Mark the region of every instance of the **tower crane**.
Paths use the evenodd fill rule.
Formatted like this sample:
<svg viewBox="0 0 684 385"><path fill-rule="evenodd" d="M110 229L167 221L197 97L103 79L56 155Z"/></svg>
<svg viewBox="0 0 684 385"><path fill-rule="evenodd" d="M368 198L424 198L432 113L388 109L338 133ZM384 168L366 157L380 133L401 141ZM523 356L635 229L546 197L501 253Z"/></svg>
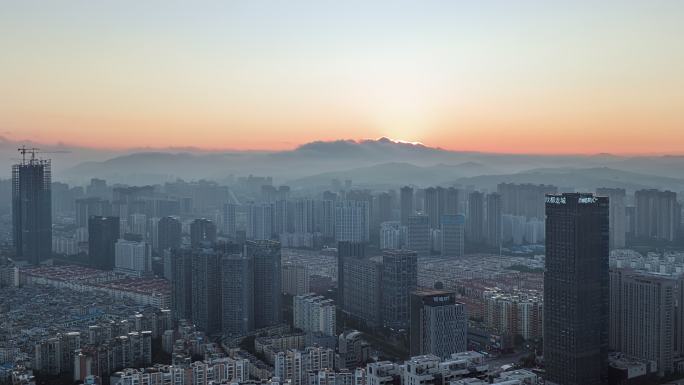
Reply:
<svg viewBox="0 0 684 385"><path fill-rule="evenodd" d="M26 163L26 157L29 153L31 162L36 160L36 154L49 154L68 153L72 152L67 150L47 151L42 151L38 148L32 147L27 147L24 145L17 149L22 156L22 163Z"/></svg>

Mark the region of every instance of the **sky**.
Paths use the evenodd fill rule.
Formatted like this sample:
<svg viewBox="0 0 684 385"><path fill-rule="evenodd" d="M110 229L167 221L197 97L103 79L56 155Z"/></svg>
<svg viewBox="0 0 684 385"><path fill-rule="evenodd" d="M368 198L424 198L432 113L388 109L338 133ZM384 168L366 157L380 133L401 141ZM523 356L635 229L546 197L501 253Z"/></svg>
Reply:
<svg viewBox="0 0 684 385"><path fill-rule="evenodd" d="M9 139L113 149L149 147L196 147L208 149L272 150L289 149L314 140L356 139L385 137L456 150L515 153L551 153L684 154L684 1L633 1L466 1L246 0L204 1L138 0L6 1L0 1L0 136Z"/></svg>

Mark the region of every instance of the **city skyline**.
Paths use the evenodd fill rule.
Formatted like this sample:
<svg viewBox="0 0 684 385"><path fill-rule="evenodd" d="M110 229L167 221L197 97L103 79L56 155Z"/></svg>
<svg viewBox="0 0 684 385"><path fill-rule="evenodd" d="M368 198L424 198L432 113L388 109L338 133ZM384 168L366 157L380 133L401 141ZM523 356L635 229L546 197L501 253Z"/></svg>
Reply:
<svg viewBox="0 0 684 385"><path fill-rule="evenodd" d="M684 44L684 2L673 0L610 0L602 2L391 0L205 0L198 2L110 0L24 1L0 3L0 85L0 162L7 165L0 170L0 385L628 385L684 383Z"/></svg>
<svg viewBox="0 0 684 385"><path fill-rule="evenodd" d="M684 64L684 50L676 39L683 34L684 3L672 1L651 2L635 1L595 4L579 2L563 6L534 1L488 4L428 3L294 2L210 2L199 6L154 2L143 5L130 2L74 2L70 7L29 1L4 4L0 13L0 42L10 53L0 65L0 77L7 96L0 105L0 135L10 140L110 149L189 147L219 150L285 150L316 140L356 139L385 137L453 150L505 153L582 154L684 154L682 105L684 85L678 69Z"/></svg>

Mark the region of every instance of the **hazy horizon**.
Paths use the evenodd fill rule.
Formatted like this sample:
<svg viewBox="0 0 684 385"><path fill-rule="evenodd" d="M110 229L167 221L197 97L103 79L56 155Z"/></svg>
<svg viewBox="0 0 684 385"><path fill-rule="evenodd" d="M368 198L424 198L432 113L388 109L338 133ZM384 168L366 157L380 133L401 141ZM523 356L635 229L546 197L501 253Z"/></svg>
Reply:
<svg viewBox="0 0 684 385"><path fill-rule="evenodd" d="M573 156L582 157L605 156L628 157L665 157L669 156L676 157L684 156L684 150L679 151L627 152L542 152L506 151L490 151L474 149L466 150L444 147L418 141L407 141L384 136L373 138L342 138L326 140L313 140L295 144L291 147L283 148L242 148L220 147L172 146L139 146L121 147L93 146L64 142L42 142L29 139L15 139L0 135L0 144L4 149L17 150L22 146L42 146L39 150L48 150L62 149L66 150L79 149L100 151L117 154L152 152L224 153L230 152L261 153L281 152L294 151L310 144L319 143L334 143L338 142L361 143L386 139L392 142L400 144L409 144L422 146L429 148L452 152L497 155L559 156Z"/></svg>

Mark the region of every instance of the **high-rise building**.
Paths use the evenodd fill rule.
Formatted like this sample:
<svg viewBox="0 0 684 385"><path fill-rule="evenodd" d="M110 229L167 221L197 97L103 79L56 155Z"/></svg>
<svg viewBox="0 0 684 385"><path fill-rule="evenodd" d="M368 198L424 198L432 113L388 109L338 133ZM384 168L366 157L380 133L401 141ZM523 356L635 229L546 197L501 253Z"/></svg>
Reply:
<svg viewBox="0 0 684 385"><path fill-rule="evenodd" d="M676 369L675 362L677 347L677 338L681 338L681 334L684 329L681 323L683 310L678 305L683 293L682 285L684 282L680 277L655 273L615 269L610 271L610 310L610 348L632 357L655 362L660 376L673 373Z"/></svg>
<svg viewBox="0 0 684 385"><path fill-rule="evenodd" d="M181 247L182 225L178 218L168 216L160 219L157 225L158 236L157 240L158 250L175 249Z"/></svg>
<svg viewBox="0 0 684 385"><path fill-rule="evenodd" d="M88 219L92 216L111 216L111 206L110 202L96 197L88 197L88 198L75 199L76 221L76 225L80 227L88 227Z"/></svg>
<svg viewBox="0 0 684 385"><path fill-rule="evenodd" d="M454 215L459 213L459 203L460 199L459 194L459 190L453 187L448 187L445 192L445 203L444 214Z"/></svg>
<svg viewBox="0 0 684 385"><path fill-rule="evenodd" d="M456 296L454 292L439 290L421 289L411 293L410 306L410 355L414 356L431 354L444 359L449 358L454 353L462 352L467 350L467 325L468 319L466 313L465 305L456 301Z"/></svg>
<svg viewBox="0 0 684 385"><path fill-rule="evenodd" d="M131 241L123 239L119 239L115 244L115 271L128 275L135 276L142 276L151 273L152 269L152 263L151 252L149 244L145 242Z"/></svg>
<svg viewBox="0 0 684 385"><path fill-rule="evenodd" d="M342 273L339 278L343 289L340 304L345 313L365 323L371 327L382 327L382 321L383 312L382 301L382 263L377 258L355 257L349 257L343 258Z"/></svg>
<svg viewBox="0 0 684 385"><path fill-rule="evenodd" d="M290 186L284 185L280 185L282 186L279 186L276 198L276 200L288 200L290 197L291 190Z"/></svg>
<svg viewBox="0 0 684 385"><path fill-rule="evenodd" d="M500 194L496 193L492 193L486 195L486 240L488 245L495 247L499 247L502 242L503 221L502 216L502 203Z"/></svg>
<svg viewBox="0 0 684 385"><path fill-rule="evenodd" d="M314 201L310 199L299 199L294 202L294 213L294 232L299 233L310 233L314 232L315 225L314 220Z"/></svg>
<svg viewBox="0 0 684 385"><path fill-rule="evenodd" d="M533 244L540 244L544 242L545 230L545 225L543 221L534 218L529 220L525 223L524 239L526 243Z"/></svg>
<svg viewBox="0 0 684 385"><path fill-rule="evenodd" d="M206 243L210 244L216 241L216 225L211 220L203 218L198 218L193 221L190 225L190 233L191 247L195 248L202 247Z"/></svg>
<svg viewBox="0 0 684 385"><path fill-rule="evenodd" d="M384 325L393 328L407 328L409 323L409 294L417 288L417 254L411 251L395 250L385 250L382 256L382 312Z"/></svg>
<svg viewBox="0 0 684 385"><path fill-rule="evenodd" d="M86 188L86 195L90 197L98 197L103 199L107 199L111 194L110 188L108 186L106 180L101 179L97 178L91 178L90 183Z"/></svg>
<svg viewBox="0 0 684 385"><path fill-rule="evenodd" d="M254 260L242 254L238 253L230 254L221 255L220 264L221 273L220 278L221 332L228 335L244 335L250 332L254 329L254 292L255 288L254 273Z"/></svg>
<svg viewBox="0 0 684 385"><path fill-rule="evenodd" d="M517 215L505 214L502 217L502 236L503 242L510 242L516 245L520 245L524 242L526 235L526 229L527 221L526 217Z"/></svg>
<svg viewBox="0 0 684 385"><path fill-rule="evenodd" d="M440 229L440 218L446 211L446 190L442 187L430 187L424 190L425 196L425 212L429 218L429 224L431 229ZM453 207L451 207L452 211Z"/></svg>
<svg viewBox="0 0 684 385"><path fill-rule="evenodd" d="M257 329L278 324L281 319L281 298L282 288L281 281L282 277L281 266L281 248L279 242L267 240L260 240L256 241L247 241L245 245L246 256L253 259L254 267L254 324Z"/></svg>
<svg viewBox="0 0 684 385"><path fill-rule="evenodd" d="M234 204L229 203L225 204L224 203L223 212L224 230L226 235L232 238L236 237L237 223L237 206Z"/></svg>
<svg viewBox="0 0 684 385"><path fill-rule="evenodd" d="M441 256L460 257L464 255L464 251L465 217L460 214L443 214L441 221Z"/></svg>
<svg viewBox="0 0 684 385"><path fill-rule="evenodd" d="M626 238L631 240L635 238L636 230L636 207L632 205L630 206L626 206Z"/></svg>
<svg viewBox="0 0 684 385"><path fill-rule="evenodd" d="M146 215L141 213L135 213L128 216L128 231L125 232L138 235L144 240L148 240L147 235L147 231L148 219Z"/></svg>
<svg viewBox="0 0 684 385"><path fill-rule="evenodd" d="M338 285L337 296L337 302L344 310L344 288L345 282L344 275L345 269L344 265L347 258L364 258L366 254L366 243L361 242L340 241L342 242L338 242L337 252L337 281Z"/></svg>
<svg viewBox="0 0 684 385"><path fill-rule="evenodd" d="M307 265L303 264L287 263L282 266L282 276L283 292L289 295L302 295L310 292L310 285Z"/></svg>
<svg viewBox="0 0 684 385"><path fill-rule="evenodd" d="M468 207L466 231L469 242L476 243L482 243L484 239L484 228L485 230L484 221L485 217L484 208L484 194L478 191L473 191L468 196Z"/></svg>
<svg viewBox="0 0 684 385"><path fill-rule="evenodd" d="M248 206L247 219L247 231L246 235L249 240L269 240L273 238L274 231L273 230L273 205L269 204L253 204Z"/></svg>
<svg viewBox="0 0 684 385"><path fill-rule="evenodd" d="M377 207L376 222L376 226L384 222L391 221L392 219L392 195L387 192L381 192L377 197Z"/></svg>
<svg viewBox="0 0 684 385"><path fill-rule="evenodd" d="M402 225L407 226L408 224L408 218L415 213L414 208L414 192L413 187L405 186L400 189L400 220Z"/></svg>
<svg viewBox="0 0 684 385"><path fill-rule="evenodd" d="M160 218L152 217L147 219L147 242L150 244L151 250L159 250L158 234L159 235L158 223L159 225Z"/></svg>
<svg viewBox="0 0 684 385"><path fill-rule="evenodd" d="M526 340L542 338L543 324L543 299L539 292L532 290L527 291L523 290L507 291L499 289L491 289L483 292L484 311L483 320L486 327L499 333L506 336L520 336Z"/></svg>
<svg viewBox="0 0 684 385"><path fill-rule="evenodd" d="M176 321L181 320L192 320L193 315L192 306L192 270L193 250L189 249L172 249L170 252L171 266L171 308L173 316Z"/></svg>
<svg viewBox="0 0 684 385"><path fill-rule="evenodd" d="M273 205L273 230L276 235L287 233L293 231L294 223L290 223L290 219L293 219L291 213L291 202L284 200L277 200Z"/></svg>
<svg viewBox="0 0 684 385"><path fill-rule="evenodd" d="M25 260L32 264L38 264L43 260L51 258L52 252L51 161L36 158L33 152L29 160L25 158L25 152L23 152L24 157L21 162L12 166L12 209L13 243L17 258Z"/></svg>
<svg viewBox="0 0 684 385"><path fill-rule="evenodd" d="M521 184L507 183L500 183L497 187L498 192L501 196L502 200L502 208L503 214L508 214L518 216L522 216L529 219L532 218L543 219L545 214L544 198L546 194L555 194L558 190L557 186L547 185Z"/></svg>
<svg viewBox="0 0 684 385"><path fill-rule="evenodd" d="M330 198L319 201L316 201L316 219L317 231L321 233L322 237L327 240L333 240L336 232L335 227L335 201L332 196L326 196L323 198ZM327 195L331 194L323 194Z"/></svg>
<svg viewBox="0 0 684 385"><path fill-rule="evenodd" d="M219 243L214 245L206 244L204 248L191 248L173 249L169 251L171 262L172 314L176 320L186 319L190 320L207 333L223 333L229 335L244 335L254 329L254 278L254 259L241 253L241 245L233 243Z"/></svg>
<svg viewBox="0 0 684 385"><path fill-rule="evenodd" d="M263 202L271 203L275 201L277 197L278 191L275 186L269 185L265 185L261 186L261 198Z"/></svg>
<svg viewBox="0 0 684 385"><path fill-rule="evenodd" d="M677 196L676 192L652 190L640 190L635 192L636 218L635 238L642 240L648 240L672 242L678 238L681 224L681 208L677 200Z"/></svg>
<svg viewBox="0 0 684 385"><path fill-rule="evenodd" d="M565 193L546 196L546 270L544 276L544 356L547 373L546 384L571 385L597 385L606 382L608 362L609 286L608 260L609 246L609 203L607 197L597 197L591 194Z"/></svg>
<svg viewBox="0 0 684 385"><path fill-rule="evenodd" d="M430 219L425 215L420 214L409 216L407 230L407 249L414 251L420 255L429 255L431 250L430 233Z"/></svg>
<svg viewBox="0 0 684 385"><path fill-rule="evenodd" d="M221 285L221 255L214 250L207 247L208 248L194 248L191 262L192 320L198 327L208 334L219 332L221 327Z"/></svg>
<svg viewBox="0 0 684 385"><path fill-rule="evenodd" d="M626 194L625 189L615 188L600 188L596 189L597 195L609 197L609 227L610 245L611 249L625 248L627 230L626 225L626 205L625 198Z"/></svg>
<svg viewBox="0 0 684 385"><path fill-rule="evenodd" d="M362 201L346 200L336 202L335 211L335 237L337 241L364 242L368 242L370 238L369 230L369 206L367 201Z"/></svg>
<svg viewBox="0 0 684 385"><path fill-rule="evenodd" d="M400 249L404 243L404 239L406 235L406 227L401 225L400 221L388 221L386 222L382 222L380 228L380 234L379 241L381 249Z"/></svg>
<svg viewBox="0 0 684 385"><path fill-rule="evenodd" d="M113 217L91 216L88 221L88 253L91 264L96 267L107 270L112 270L115 265L115 245L120 237L120 223L118 217Z"/></svg>
<svg viewBox="0 0 684 385"><path fill-rule="evenodd" d="M331 299L327 299L312 293L301 295L293 297L293 326L307 333L336 337L336 307Z"/></svg>

